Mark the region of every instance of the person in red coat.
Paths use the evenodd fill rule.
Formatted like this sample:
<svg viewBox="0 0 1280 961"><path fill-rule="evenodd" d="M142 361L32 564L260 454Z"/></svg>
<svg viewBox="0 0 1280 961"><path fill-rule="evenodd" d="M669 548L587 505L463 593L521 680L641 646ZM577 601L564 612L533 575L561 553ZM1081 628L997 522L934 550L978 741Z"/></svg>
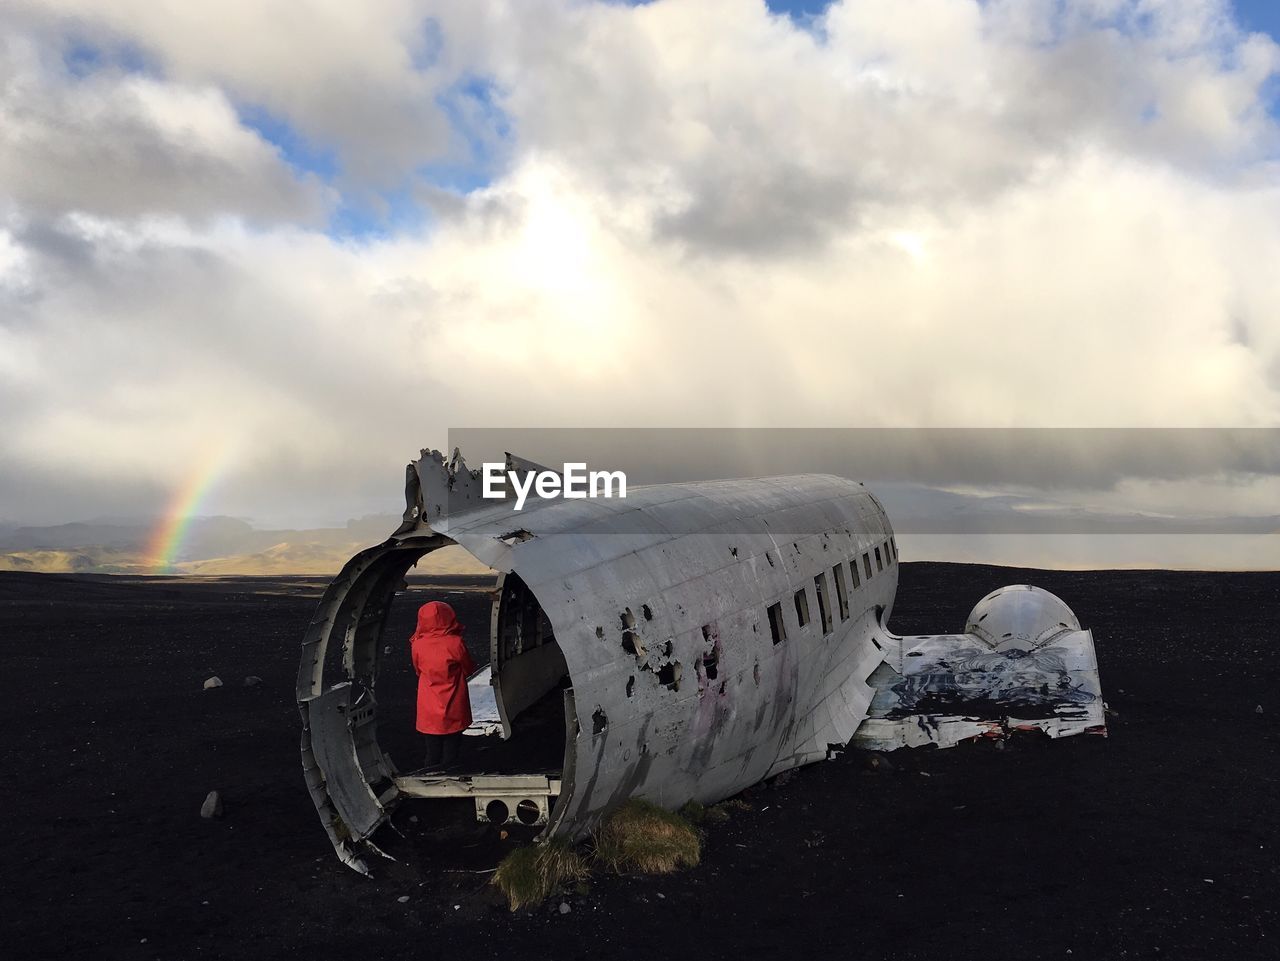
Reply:
<svg viewBox="0 0 1280 961"><path fill-rule="evenodd" d="M423 605L418 612L417 629L410 639L411 657L418 679L416 728L426 739L426 767L430 769L449 768L455 764L463 732L472 722L467 681L475 666L463 643L463 630L451 606L442 602L432 601Z"/></svg>

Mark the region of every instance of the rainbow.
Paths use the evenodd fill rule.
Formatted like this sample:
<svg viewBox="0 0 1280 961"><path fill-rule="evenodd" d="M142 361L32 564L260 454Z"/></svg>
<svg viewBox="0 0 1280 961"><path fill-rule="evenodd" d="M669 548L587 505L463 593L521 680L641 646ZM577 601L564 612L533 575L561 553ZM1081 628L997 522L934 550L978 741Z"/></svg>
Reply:
<svg viewBox="0 0 1280 961"><path fill-rule="evenodd" d="M196 462L182 484L173 494L163 514L149 536L145 554L148 565L153 573L165 573L171 569L185 540L196 512L221 474L226 462L227 445L211 445Z"/></svg>

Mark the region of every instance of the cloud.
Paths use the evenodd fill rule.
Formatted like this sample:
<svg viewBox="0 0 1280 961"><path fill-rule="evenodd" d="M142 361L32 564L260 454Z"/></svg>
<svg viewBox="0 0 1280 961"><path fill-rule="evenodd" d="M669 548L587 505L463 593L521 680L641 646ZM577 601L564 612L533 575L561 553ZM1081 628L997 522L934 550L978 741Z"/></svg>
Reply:
<svg viewBox="0 0 1280 961"><path fill-rule="evenodd" d="M559 2L291 6L287 30L273 4L227 4L217 17L191 5L58 3L19 7L0 108L21 124L0 127L0 405L5 411L0 516L36 521L92 512L83 499L146 511L211 441L230 451L213 507L282 522L307 523L394 507L403 461L456 425L1273 425L1280 421L1280 221L1276 129L1263 93L1278 64L1275 43L1237 30L1224 3L844 2L804 28L757 3L665 0L640 7ZM429 226L351 242L316 224L335 196L405 181L430 212ZM257 104L337 158L334 176L302 173L246 119L241 104ZM106 65L77 76L64 65L69 42L137 47L147 70ZM431 164L483 153L481 186L466 191L431 183Z"/></svg>
<svg viewBox="0 0 1280 961"><path fill-rule="evenodd" d="M31 220L74 211L115 218L151 215L209 219L232 216L261 221L323 222L326 193L313 178L296 176L281 159L274 147L242 125L222 91L212 87L195 87L112 71L78 79L19 34L0 44L0 178L7 200Z"/></svg>
<svg viewBox="0 0 1280 961"><path fill-rule="evenodd" d="M256 106L286 120L307 139L338 149L344 174L355 185L394 186L427 161L462 155L464 149L440 99L468 66L455 61L453 45L445 45L437 15L470 5L399 0L370 0L357 4L331 0L228 0L215 6L197 3L157 4L148 0L118 0L107 5L91 0L18 0L15 7L22 19L55 38L70 36L96 44L127 44L142 51L169 81L201 87L215 85L235 102Z"/></svg>
<svg viewBox="0 0 1280 961"><path fill-rule="evenodd" d="M830 6L812 33L767 12L762 3L709 0L697 3L665 2L632 9L535 4L540 30L497 31L485 56L501 84L524 145L563 157L586 182L649 211L660 237L686 241L693 252L757 254L815 247L887 211L923 205L943 212L990 201L1032 179L1044 167L1091 151L1180 168L1196 176L1218 176L1278 150L1275 122L1266 112L1259 90L1280 62L1278 48L1268 37L1241 34L1220 3L979 3L974 0L850 0Z"/></svg>

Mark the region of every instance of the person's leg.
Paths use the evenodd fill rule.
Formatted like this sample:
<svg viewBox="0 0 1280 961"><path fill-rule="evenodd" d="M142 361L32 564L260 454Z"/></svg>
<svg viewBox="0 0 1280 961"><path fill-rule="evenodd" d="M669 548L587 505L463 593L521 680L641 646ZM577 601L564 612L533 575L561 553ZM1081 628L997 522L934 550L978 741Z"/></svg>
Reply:
<svg viewBox="0 0 1280 961"><path fill-rule="evenodd" d="M456 765L460 746L463 735L462 731L441 737L442 747L442 755L441 760L444 767L448 769Z"/></svg>
<svg viewBox="0 0 1280 961"><path fill-rule="evenodd" d="M431 734L423 734L426 746L424 764L428 770L441 768L442 764L442 759L445 737Z"/></svg>

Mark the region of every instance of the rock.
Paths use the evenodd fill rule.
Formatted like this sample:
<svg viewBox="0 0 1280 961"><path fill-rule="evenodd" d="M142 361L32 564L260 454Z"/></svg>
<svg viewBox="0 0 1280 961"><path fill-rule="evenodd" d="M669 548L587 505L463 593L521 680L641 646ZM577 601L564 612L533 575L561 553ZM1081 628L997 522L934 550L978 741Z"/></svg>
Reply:
<svg viewBox="0 0 1280 961"><path fill-rule="evenodd" d="M205 819L215 819L223 817L223 802L219 791L215 790L209 792L200 810L201 817Z"/></svg>
<svg viewBox="0 0 1280 961"><path fill-rule="evenodd" d="M882 752L866 752L863 756L862 761L863 765L866 770L877 772L889 772L894 770L894 766Z"/></svg>
<svg viewBox="0 0 1280 961"><path fill-rule="evenodd" d="M410 899L408 895L404 895L397 898L398 903L402 904L407 903Z"/></svg>
<svg viewBox="0 0 1280 961"><path fill-rule="evenodd" d="M206 679L203 684L203 689L208 690L222 687L224 682L216 675Z"/></svg>
<svg viewBox="0 0 1280 961"><path fill-rule="evenodd" d="M566 902L561 902L559 906L559 913L562 915L568 915L571 911L571 906Z"/></svg>
<svg viewBox="0 0 1280 961"><path fill-rule="evenodd" d="M995 750L1005 750L1006 748L1005 740L1002 739L995 741L994 746Z"/></svg>
<svg viewBox="0 0 1280 961"><path fill-rule="evenodd" d="M244 678L243 682L243 686L247 688L254 688L263 684L264 682L262 678L256 675L249 675Z"/></svg>
<svg viewBox="0 0 1280 961"><path fill-rule="evenodd" d="M775 788L779 788L784 786L796 775L796 769L793 768L785 771L776 776L770 783L770 787Z"/></svg>
<svg viewBox="0 0 1280 961"><path fill-rule="evenodd" d="M1264 712L1263 706L1259 704L1255 708L1255 713L1259 714L1263 714Z"/></svg>

